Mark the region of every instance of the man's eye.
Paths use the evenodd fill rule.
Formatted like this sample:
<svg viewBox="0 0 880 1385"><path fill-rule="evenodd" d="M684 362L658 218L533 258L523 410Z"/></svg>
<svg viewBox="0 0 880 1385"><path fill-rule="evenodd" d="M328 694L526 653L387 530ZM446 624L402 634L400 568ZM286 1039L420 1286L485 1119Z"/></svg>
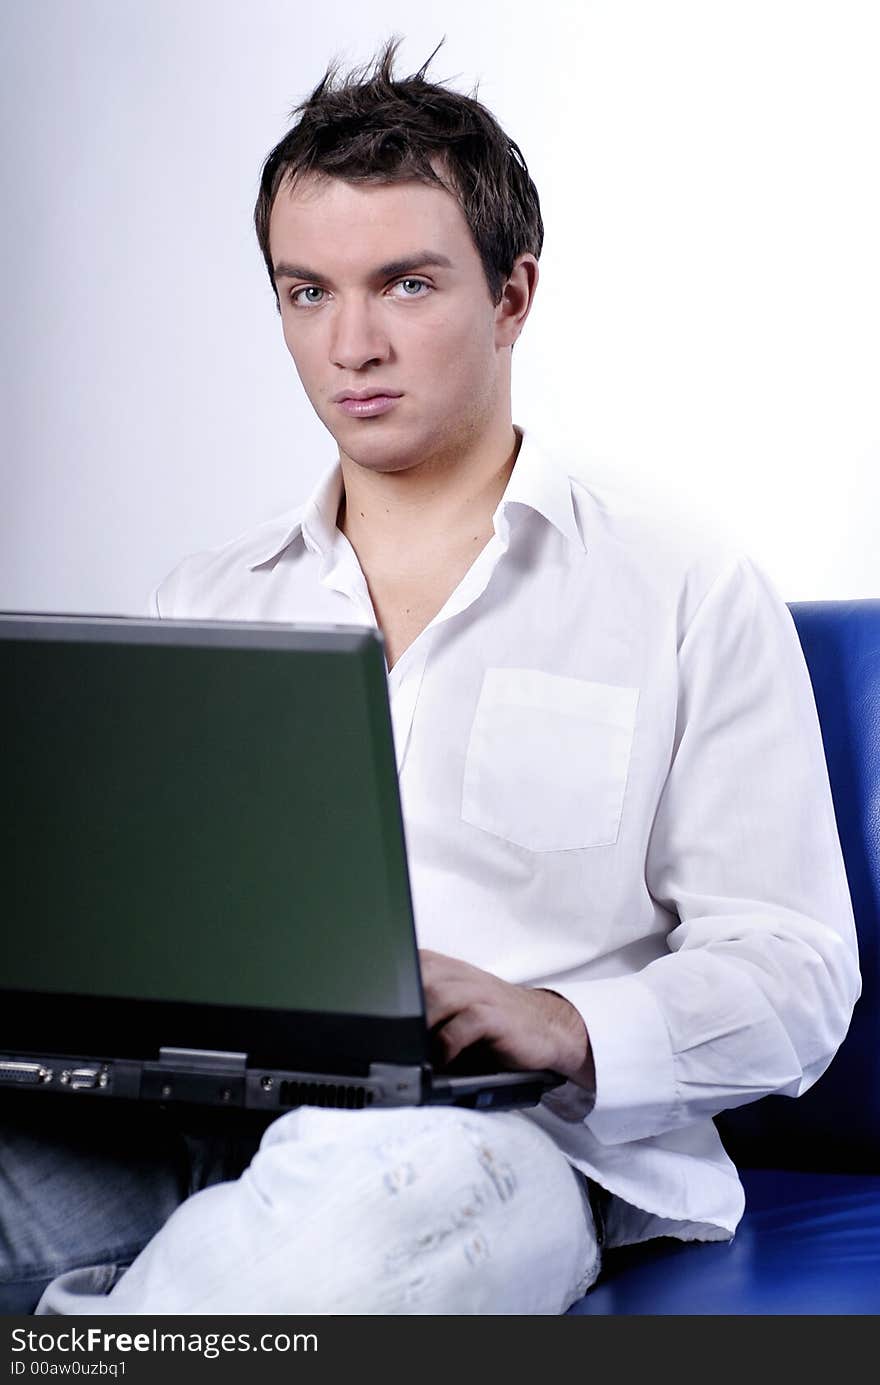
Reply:
<svg viewBox="0 0 880 1385"><path fill-rule="evenodd" d="M425 296L425 294L412 290L418 290L422 289L429 290L431 286L424 281L413 278L406 278L397 282L393 287L406 290L401 296L413 297Z"/></svg>
<svg viewBox="0 0 880 1385"><path fill-rule="evenodd" d="M321 301L320 297L308 297L304 300L300 301L300 295L321 295L325 291L317 286L307 286L291 291L290 296L291 301L297 306L302 306L304 301L305 304L315 304Z"/></svg>

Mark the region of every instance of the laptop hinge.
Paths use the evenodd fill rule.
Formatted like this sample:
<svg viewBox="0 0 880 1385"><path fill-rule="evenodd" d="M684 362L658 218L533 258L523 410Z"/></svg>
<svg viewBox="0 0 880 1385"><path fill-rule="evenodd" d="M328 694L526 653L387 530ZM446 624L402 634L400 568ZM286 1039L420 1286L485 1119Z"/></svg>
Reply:
<svg viewBox="0 0 880 1385"><path fill-rule="evenodd" d="M247 1054L237 1052L167 1047L160 1047L158 1062L143 1063L140 1091L141 1098L163 1102L190 1102L240 1107L245 1104Z"/></svg>
<svg viewBox="0 0 880 1385"><path fill-rule="evenodd" d="M247 1054L239 1052L169 1047L159 1047L159 1065L179 1069L213 1072L221 1072L243 1075L247 1064Z"/></svg>

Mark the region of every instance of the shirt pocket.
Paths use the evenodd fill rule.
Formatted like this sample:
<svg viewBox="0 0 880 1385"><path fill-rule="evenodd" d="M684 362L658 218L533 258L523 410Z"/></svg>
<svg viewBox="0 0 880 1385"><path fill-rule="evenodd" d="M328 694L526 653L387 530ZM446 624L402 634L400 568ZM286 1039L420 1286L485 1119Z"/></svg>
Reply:
<svg viewBox="0 0 880 1385"><path fill-rule="evenodd" d="M465 822L536 852L572 850L615 843L619 830L635 725L639 689L593 682L531 669L488 668L484 676L466 753L461 814Z"/></svg>

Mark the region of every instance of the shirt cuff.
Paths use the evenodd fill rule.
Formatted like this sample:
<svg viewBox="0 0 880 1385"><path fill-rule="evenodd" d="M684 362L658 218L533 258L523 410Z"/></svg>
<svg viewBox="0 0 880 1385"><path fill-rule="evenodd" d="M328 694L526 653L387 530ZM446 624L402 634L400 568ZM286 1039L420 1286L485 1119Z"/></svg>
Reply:
<svg viewBox="0 0 880 1385"><path fill-rule="evenodd" d="M673 1051L663 1013L653 991L633 975L552 986L554 991L570 1002L583 1018L592 1047L596 1072L596 1099L584 1123L601 1143L616 1144L649 1137L675 1125L676 1092Z"/></svg>

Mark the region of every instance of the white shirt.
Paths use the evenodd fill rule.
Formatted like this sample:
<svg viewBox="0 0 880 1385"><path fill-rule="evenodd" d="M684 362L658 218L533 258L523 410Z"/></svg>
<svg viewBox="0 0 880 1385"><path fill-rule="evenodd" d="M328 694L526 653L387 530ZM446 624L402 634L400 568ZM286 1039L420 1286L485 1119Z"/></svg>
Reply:
<svg viewBox="0 0 880 1385"><path fill-rule="evenodd" d="M551 459L527 433L493 522L494 534L438 614L402 655L388 678L418 942L520 984L547 987L567 998L585 1019L596 1061L596 1103L570 1082L530 1112L576 1166L613 1194L608 1240L633 1242L658 1233L718 1240L731 1235L743 1211L743 1191L710 1118L721 1110L774 1091L797 1096L823 1072L845 1033L859 988L855 930L811 685L791 616L764 574L747 558L645 513L638 503L592 485L574 456ZM186 558L153 593L152 613L167 617L377 625L365 579L351 545L335 526L343 478L336 462L303 505L210 552Z"/></svg>

